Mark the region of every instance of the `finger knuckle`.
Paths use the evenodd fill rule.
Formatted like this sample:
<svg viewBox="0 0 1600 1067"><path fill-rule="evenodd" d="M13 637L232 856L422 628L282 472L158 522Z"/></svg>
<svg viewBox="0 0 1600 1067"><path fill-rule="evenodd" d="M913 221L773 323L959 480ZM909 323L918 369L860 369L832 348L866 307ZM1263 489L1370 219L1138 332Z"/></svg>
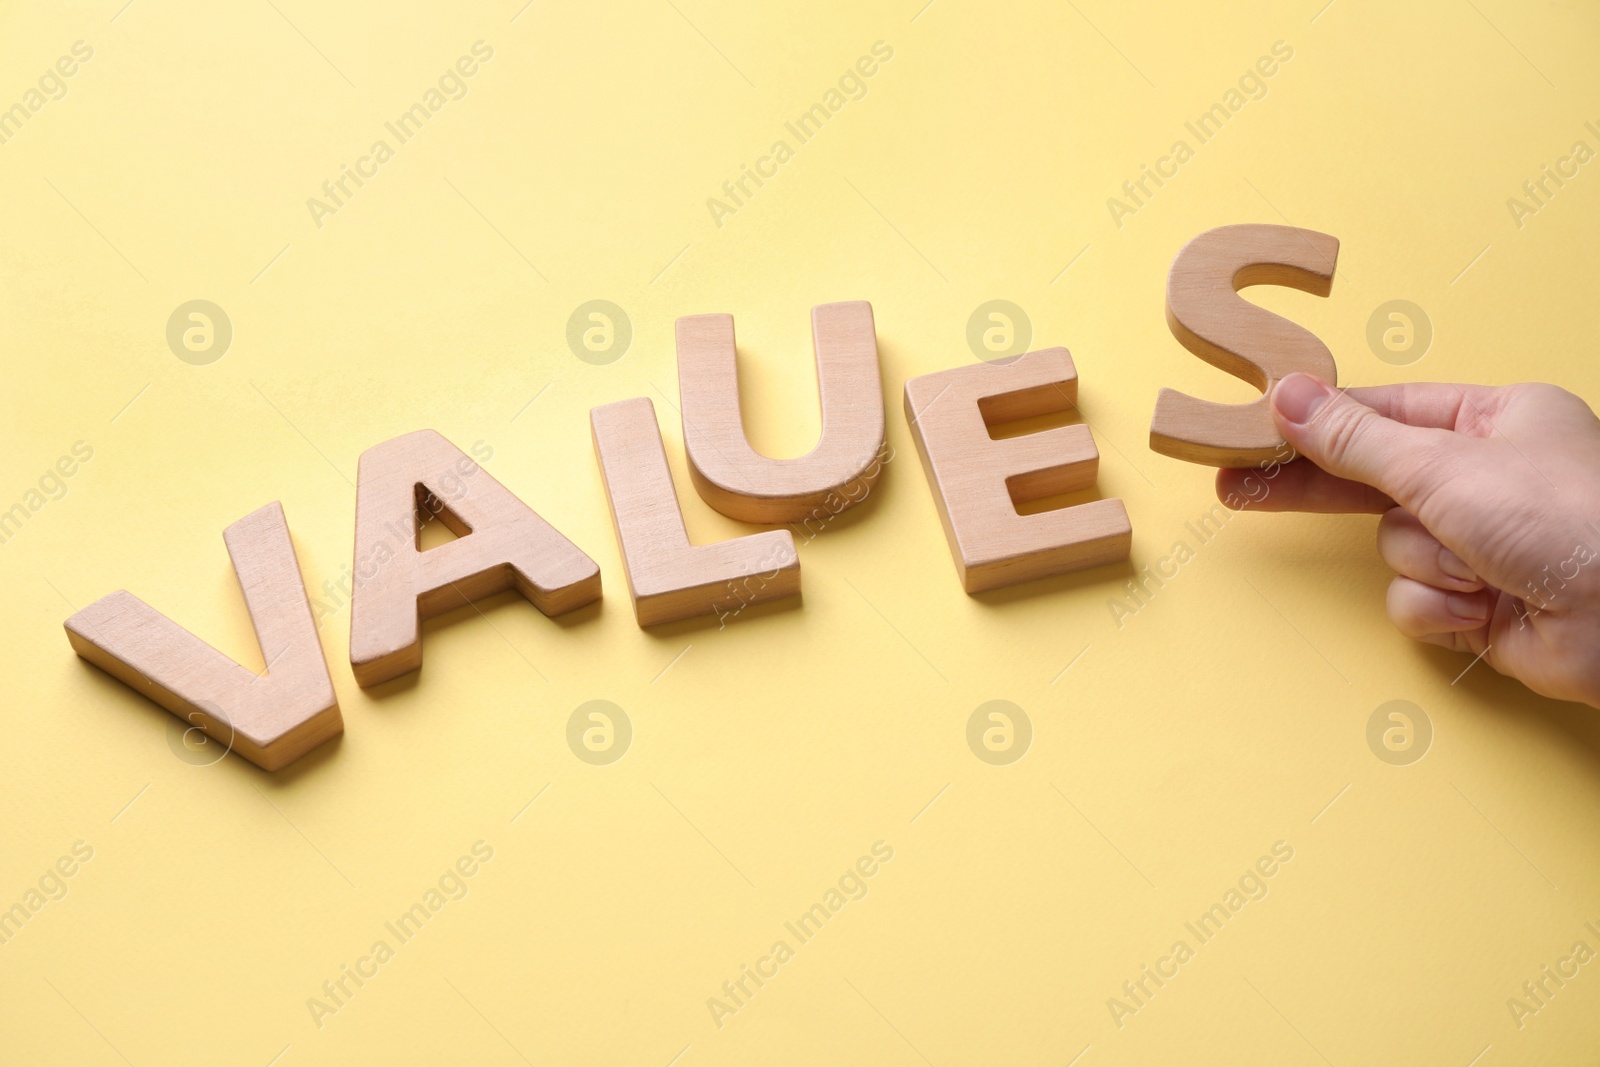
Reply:
<svg viewBox="0 0 1600 1067"><path fill-rule="evenodd" d="M1321 433L1322 444L1328 460L1341 467L1347 466L1362 444L1371 434L1373 421L1377 416L1369 409L1350 403L1339 403L1329 405Z"/></svg>
<svg viewBox="0 0 1600 1067"><path fill-rule="evenodd" d="M1415 524L1415 517L1406 509L1395 505L1383 513L1379 521L1378 532L1380 539L1393 536Z"/></svg>
<svg viewBox="0 0 1600 1067"><path fill-rule="evenodd" d="M1417 636L1415 607L1409 580L1402 577L1397 577L1391 581L1386 593L1386 611L1396 628L1408 636Z"/></svg>
<svg viewBox="0 0 1600 1067"><path fill-rule="evenodd" d="M1449 499L1460 484L1460 457L1442 436L1435 437L1431 430L1409 436L1403 455L1393 461L1385 473L1398 501L1426 527L1430 526L1428 515L1436 511L1435 498Z"/></svg>
<svg viewBox="0 0 1600 1067"><path fill-rule="evenodd" d="M1550 383L1534 382L1520 384L1514 388L1526 397L1546 404L1557 405L1581 404L1587 407L1587 405L1580 397L1566 389Z"/></svg>

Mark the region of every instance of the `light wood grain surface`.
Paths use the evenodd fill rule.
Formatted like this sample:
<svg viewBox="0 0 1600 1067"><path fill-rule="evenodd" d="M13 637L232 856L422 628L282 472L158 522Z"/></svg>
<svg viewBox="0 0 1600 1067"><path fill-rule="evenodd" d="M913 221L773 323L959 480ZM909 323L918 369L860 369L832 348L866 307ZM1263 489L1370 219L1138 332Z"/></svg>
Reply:
<svg viewBox="0 0 1600 1067"><path fill-rule="evenodd" d="M343 730L342 719L281 505L276 500L226 527L224 536L267 669L260 675L246 669L126 590L109 594L74 615L64 623L70 643L77 654L142 693L221 745L267 770L278 770Z"/></svg>
<svg viewBox="0 0 1600 1067"><path fill-rule="evenodd" d="M600 599L601 579L598 564L457 447L433 430L419 430L371 447L361 454L358 470L355 549L355 590L351 600L350 662L358 683L368 687L416 669L422 664L421 621L502 591L514 588L545 615L559 615ZM459 537L425 551L419 547L418 532L422 514L432 513Z"/></svg>
<svg viewBox="0 0 1600 1067"><path fill-rule="evenodd" d="M721 513L746 522L779 523L803 521L832 498L841 512L866 496L881 469L877 461L885 440L885 413L872 308L866 300L818 305L811 313L822 427L816 448L799 458L775 459L758 454L750 445L743 426L733 317L724 313L687 316L676 320L676 339L684 442L694 483L703 500Z"/></svg>
<svg viewBox="0 0 1600 1067"><path fill-rule="evenodd" d="M1339 248L1339 240L1326 234L1284 225L1238 224L1208 230L1189 241L1174 260L1168 276L1166 318L1173 335L1193 354L1262 390L1263 397L1245 404L1225 404L1199 399L1166 387L1160 391L1151 424L1150 447L1155 451L1190 462L1221 467L1249 467L1286 457L1284 441L1272 422L1267 394L1280 379L1299 370L1336 385L1337 369L1328 347L1306 328L1245 300L1237 291L1251 285L1282 285L1320 296L1330 295Z"/></svg>
<svg viewBox="0 0 1600 1067"><path fill-rule="evenodd" d="M800 567L792 536L788 531L765 531L699 547L690 543L671 478L653 406L649 398L636 398L595 407L591 412L592 435L639 625L648 626L703 615L729 615L753 604L797 594L800 587Z"/></svg>
<svg viewBox="0 0 1600 1067"><path fill-rule="evenodd" d="M1068 350L1059 347L1029 352L1008 361L984 362L917 377L905 384L904 405L963 588L971 593L1125 559L1131 547L1131 525L1121 499L1105 499L1030 515L1019 514L1015 505L1093 486L1100 459L1088 425L1070 425L1000 440L992 438L990 426L1075 408L1078 378Z"/></svg>

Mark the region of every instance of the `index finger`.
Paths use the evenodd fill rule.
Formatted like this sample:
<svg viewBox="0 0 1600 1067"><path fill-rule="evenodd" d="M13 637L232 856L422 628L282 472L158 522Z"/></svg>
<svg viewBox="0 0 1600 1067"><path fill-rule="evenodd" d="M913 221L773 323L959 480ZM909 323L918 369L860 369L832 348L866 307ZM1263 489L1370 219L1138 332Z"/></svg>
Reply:
<svg viewBox="0 0 1600 1067"><path fill-rule="evenodd" d="M1378 490L1363 483L1333 476L1303 457L1280 466L1272 473L1258 469L1220 469L1215 483L1218 497L1230 509L1284 512L1381 514L1395 507L1394 501Z"/></svg>
<svg viewBox="0 0 1600 1067"><path fill-rule="evenodd" d="M1385 417L1411 426L1452 430L1497 405L1500 387L1462 384L1424 382L1348 388L1348 395ZM1463 408L1469 414L1465 421L1462 417Z"/></svg>

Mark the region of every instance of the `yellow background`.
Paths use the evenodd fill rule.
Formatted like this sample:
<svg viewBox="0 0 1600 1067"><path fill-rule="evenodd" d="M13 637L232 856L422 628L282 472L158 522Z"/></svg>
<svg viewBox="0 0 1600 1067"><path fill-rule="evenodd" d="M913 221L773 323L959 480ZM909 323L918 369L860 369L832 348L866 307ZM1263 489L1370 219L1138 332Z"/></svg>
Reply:
<svg viewBox="0 0 1600 1067"><path fill-rule="evenodd" d="M1100 493L1125 499L1135 528L1132 568L1158 561L1212 503L1211 473L1149 452L1146 427L1158 387L1242 401L1251 391L1181 350L1161 318L1165 268L1185 239L1220 223L1292 221L1344 242L1332 297L1253 290L1329 343L1346 382L1555 380L1595 401L1600 174L1593 163L1519 230L1505 201L1600 119L1593 4L1296 2L1211 5L1072 3L717 4L701 0L422 4L73 2L6 6L0 17L0 107L16 102L79 39L95 54L0 152L0 346L6 366L0 508L16 503L80 439L95 455L0 551L8 616L0 908L17 901L80 839L95 855L0 953L4 1063L874 1063L1583 1063L1600 1056L1600 966L1588 966L1519 1030L1505 1003L1600 921L1600 733L1592 710L1540 700L1458 655L1406 642L1387 625L1373 519L1240 515L1121 629L1107 607L1132 570L1114 568L978 598L962 594L899 405L907 377L968 363L967 317L991 298L1026 309L1035 346L1069 346L1101 453ZM423 426L494 449L487 468L600 563L604 603L554 623L511 594L428 625L422 673L364 693L347 667L348 609L321 627L347 733L282 773L181 761L169 744L178 721L72 655L60 625L73 608L125 587L253 669L262 667L219 532L251 509L281 499L312 594L351 562L355 461L365 447ZM804 603L643 632L635 626L587 431L589 407L642 394L655 401L691 535L701 542L746 533L693 495L673 409L675 316L734 312L753 442L775 456L804 453L818 431L807 310L849 298L874 304L895 460L869 502L802 549ZM1269 887L1119 1029L1106 1004L1280 839L1295 850ZM1116 227L1105 203L1281 39L1295 58L1143 208ZM495 58L320 229L305 204L480 39ZM705 203L881 39L894 58L736 214L716 226ZM320 1029L306 1005L479 839L495 858ZM895 858L720 1029L706 1005L879 839ZM1410 367L1380 362L1365 342L1368 315L1390 298L1416 301L1433 320L1433 348ZM221 361L192 367L167 349L167 316L196 297L224 307L235 337ZM568 715L593 698L625 708L635 737L619 763L590 767L566 746ZM590 366L567 349L566 318L591 298L623 306L635 337L618 362ZM995 698L1025 709L1034 739L1020 762L991 767L966 746L968 716ZM1367 747L1368 717L1395 698L1424 708L1435 736L1420 762L1391 767Z"/></svg>

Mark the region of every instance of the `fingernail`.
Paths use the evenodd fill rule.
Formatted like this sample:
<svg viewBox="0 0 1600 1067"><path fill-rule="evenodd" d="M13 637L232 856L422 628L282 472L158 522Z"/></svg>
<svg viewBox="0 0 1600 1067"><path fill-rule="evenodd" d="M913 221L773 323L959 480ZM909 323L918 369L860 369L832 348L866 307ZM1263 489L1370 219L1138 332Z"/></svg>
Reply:
<svg viewBox="0 0 1600 1067"><path fill-rule="evenodd" d="M1464 581L1479 581L1479 576L1461 558L1447 548L1440 547L1438 559L1439 565L1442 571L1449 576Z"/></svg>
<svg viewBox="0 0 1600 1067"><path fill-rule="evenodd" d="M1290 423L1301 425L1307 424L1332 396L1331 390L1321 381L1309 375L1297 372L1281 380L1273 390L1272 404L1279 414Z"/></svg>
<svg viewBox="0 0 1600 1067"><path fill-rule="evenodd" d="M1469 621L1483 621L1487 616L1487 604L1483 596L1468 594L1452 594L1447 597L1447 606L1451 613L1457 618Z"/></svg>

